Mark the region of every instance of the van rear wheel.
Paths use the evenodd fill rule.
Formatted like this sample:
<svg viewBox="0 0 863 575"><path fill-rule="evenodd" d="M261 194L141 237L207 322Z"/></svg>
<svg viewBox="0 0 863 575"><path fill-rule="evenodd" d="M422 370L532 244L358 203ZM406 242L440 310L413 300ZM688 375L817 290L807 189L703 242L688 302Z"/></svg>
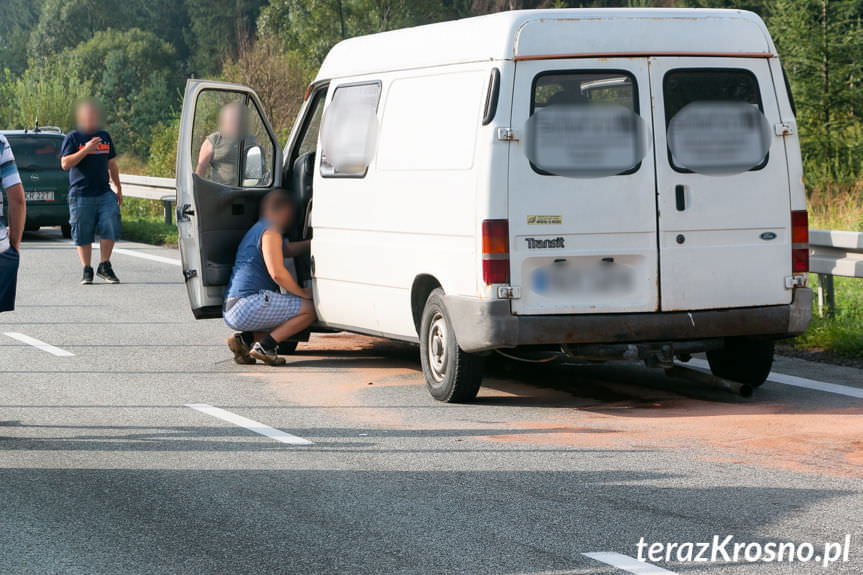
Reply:
<svg viewBox="0 0 863 575"><path fill-rule="evenodd" d="M713 375L755 387L762 385L766 380L771 370L774 354L774 342L770 340L762 340L743 337L739 338L726 338L724 348L707 352L708 361Z"/></svg>
<svg viewBox="0 0 863 575"><path fill-rule="evenodd" d="M447 402L468 402L475 398L481 384L484 368L484 357L464 352L459 346L443 300L443 291L435 288L429 296L426 302L421 321L420 334L420 348L421 362L427 389L436 400Z"/></svg>

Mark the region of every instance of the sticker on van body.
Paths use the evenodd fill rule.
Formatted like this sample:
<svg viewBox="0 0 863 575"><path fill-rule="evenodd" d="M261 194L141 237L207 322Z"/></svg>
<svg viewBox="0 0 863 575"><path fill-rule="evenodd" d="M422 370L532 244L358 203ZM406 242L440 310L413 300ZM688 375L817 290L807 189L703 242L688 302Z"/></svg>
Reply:
<svg viewBox="0 0 863 575"><path fill-rule="evenodd" d="M558 225L562 224L562 215L527 215L527 225Z"/></svg>

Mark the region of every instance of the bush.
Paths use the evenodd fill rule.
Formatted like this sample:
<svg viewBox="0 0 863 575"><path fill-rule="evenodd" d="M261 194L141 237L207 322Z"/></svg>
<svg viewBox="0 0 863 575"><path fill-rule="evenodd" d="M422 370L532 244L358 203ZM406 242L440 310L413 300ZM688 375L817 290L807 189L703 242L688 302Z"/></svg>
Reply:
<svg viewBox="0 0 863 575"><path fill-rule="evenodd" d="M177 145L179 126L179 117L168 123L161 123L152 129L151 142L149 150L149 158L147 162L147 175L162 177L175 177Z"/></svg>

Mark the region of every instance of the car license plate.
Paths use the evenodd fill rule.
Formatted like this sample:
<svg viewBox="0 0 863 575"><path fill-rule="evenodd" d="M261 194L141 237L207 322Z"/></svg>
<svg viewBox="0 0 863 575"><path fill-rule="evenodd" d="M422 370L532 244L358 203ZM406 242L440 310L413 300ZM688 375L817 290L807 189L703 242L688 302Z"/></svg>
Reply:
<svg viewBox="0 0 863 575"><path fill-rule="evenodd" d="M36 201L41 201L54 202L54 191L30 191L25 193L25 198L27 202Z"/></svg>
<svg viewBox="0 0 863 575"><path fill-rule="evenodd" d="M568 265L564 260L548 266L541 267L533 270L531 281L533 291L546 296L554 296L570 294L624 294L630 292L633 287L633 271L629 265L619 265L611 263L590 263L584 262L580 265Z"/></svg>

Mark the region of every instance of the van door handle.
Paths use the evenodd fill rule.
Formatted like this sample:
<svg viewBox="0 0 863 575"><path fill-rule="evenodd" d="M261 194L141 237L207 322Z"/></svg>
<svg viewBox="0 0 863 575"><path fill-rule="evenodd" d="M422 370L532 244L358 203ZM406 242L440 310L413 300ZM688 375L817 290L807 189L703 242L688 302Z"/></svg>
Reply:
<svg viewBox="0 0 863 575"><path fill-rule="evenodd" d="M678 185L675 187L676 203L676 207L677 211L683 211L686 209L685 192L685 185Z"/></svg>

